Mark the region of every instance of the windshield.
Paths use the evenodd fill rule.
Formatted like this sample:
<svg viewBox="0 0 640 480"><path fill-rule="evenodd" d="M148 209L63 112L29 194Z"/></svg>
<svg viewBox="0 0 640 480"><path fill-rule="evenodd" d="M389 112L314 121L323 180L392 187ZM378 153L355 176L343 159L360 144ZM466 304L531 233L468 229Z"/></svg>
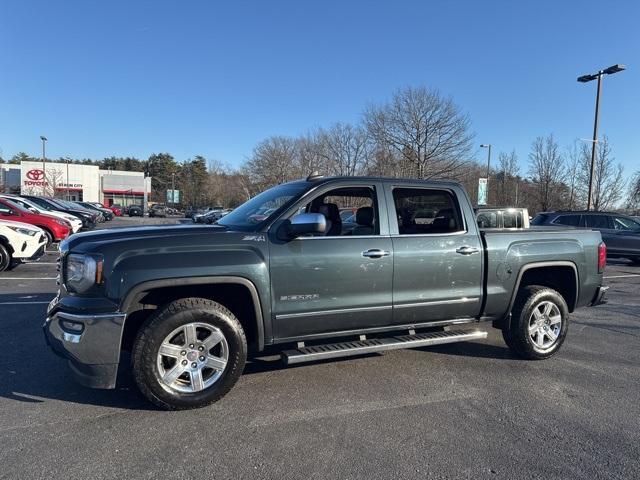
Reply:
<svg viewBox="0 0 640 480"><path fill-rule="evenodd" d="M297 184L286 184L275 187L265 191L241 205L225 216L220 219L217 223L234 229L250 231L254 230L260 225L279 213L307 189L307 185L303 183Z"/></svg>
<svg viewBox="0 0 640 480"><path fill-rule="evenodd" d="M531 221L531 225L544 225L546 221L548 216L545 214L539 213L541 214L536 215L536 217Z"/></svg>
<svg viewBox="0 0 640 480"><path fill-rule="evenodd" d="M22 213L31 214L33 213L21 205L6 198L4 200L13 208L14 208Z"/></svg>

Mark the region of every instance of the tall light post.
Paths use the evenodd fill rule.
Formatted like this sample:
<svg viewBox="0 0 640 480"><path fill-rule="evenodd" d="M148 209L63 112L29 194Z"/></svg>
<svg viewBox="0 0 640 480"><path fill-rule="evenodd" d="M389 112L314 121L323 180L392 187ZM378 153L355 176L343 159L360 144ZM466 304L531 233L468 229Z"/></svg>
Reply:
<svg viewBox="0 0 640 480"><path fill-rule="evenodd" d="M48 139L44 136L40 136L40 138L42 142L42 149L43 177L42 179L43 183L43 196L46 196L46 163L45 144L47 140Z"/></svg>
<svg viewBox="0 0 640 480"><path fill-rule="evenodd" d="M625 65L617 64L601 70L594 74L583 75L577 78L577 81L581 83L586 83L598 79L597 88L594 125L592 143L591 164L589 181L588 196L587 210L591 210L593 198L593 181L595 174L595 169L596 151L598 140L597 140L599 117L599 107L601 92L602 76L617 73L626 69Z"/></svg>
<svg viewBox="0 0 640 480"><path fill-rule="evenodd" d="M490 144L481 144L480 147L483 148L488 148L487 168L486 175L486 190L487 194L486 203L489 204L489 181L490 169L491 151L492 145Z"/></svg>

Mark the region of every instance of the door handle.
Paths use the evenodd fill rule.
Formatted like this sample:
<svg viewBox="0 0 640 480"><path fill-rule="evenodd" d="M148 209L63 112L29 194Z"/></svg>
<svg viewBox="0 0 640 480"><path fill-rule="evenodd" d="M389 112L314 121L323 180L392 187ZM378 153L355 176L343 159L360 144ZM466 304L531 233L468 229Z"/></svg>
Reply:
<svg viewBox="0 0 640 480"><path fill-rule="evenodd" d="M456 249L456 253L458 253L464 255L469 255L480 252L479 251L479 249L475 247L467 246L463 246Z"/></svg>
<svg viewBox="0 0 640 480"><path fill-rule="evenodd" d="M379 258L390 255L390 252L385 250L377 249L371 249L369 250L361 252L363 257L374 258Z"/></svg>

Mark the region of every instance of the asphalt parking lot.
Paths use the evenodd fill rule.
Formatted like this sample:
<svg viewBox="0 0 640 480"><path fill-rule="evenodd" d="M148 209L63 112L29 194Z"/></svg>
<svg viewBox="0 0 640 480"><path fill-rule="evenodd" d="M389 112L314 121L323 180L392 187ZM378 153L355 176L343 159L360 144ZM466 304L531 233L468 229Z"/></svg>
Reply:
<svg viewBox="0 0 640 480"><path fill-rule="evenodd" d="M518 360L510 354L498 332L491 329L486 341L390 352L345 360L284 368L276 361L251 362L235 388L219 403L201 410L168 413L156 410L135 390L125 364L117 391L89 390L74 384L65 363L46 348L41 329L47 302L55 295L55 254L52 250L37 264L23 265L12 271L0 273L0 324L3 347L0 351L0 478L305 478L481 478L504 479L547 478L640 478L640 269L619 261L608 264L609 304L574 312L566 344L558 355L540 363ZM116 219L110 226L174 223L181 220L131 219Z"/></svg>

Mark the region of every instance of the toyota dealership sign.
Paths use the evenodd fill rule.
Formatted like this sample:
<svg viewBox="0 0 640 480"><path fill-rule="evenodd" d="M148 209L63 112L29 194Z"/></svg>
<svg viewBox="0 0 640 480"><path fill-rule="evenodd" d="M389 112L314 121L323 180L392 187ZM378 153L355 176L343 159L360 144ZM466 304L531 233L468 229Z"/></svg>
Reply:
<svg viewBox="0 0 640 480"><path fill-rule="evenodd" d="M26 171L25 178L22 183L26 186L47 186L47 182L45 176L45 171L41 169L34 168Z"/></svg>

